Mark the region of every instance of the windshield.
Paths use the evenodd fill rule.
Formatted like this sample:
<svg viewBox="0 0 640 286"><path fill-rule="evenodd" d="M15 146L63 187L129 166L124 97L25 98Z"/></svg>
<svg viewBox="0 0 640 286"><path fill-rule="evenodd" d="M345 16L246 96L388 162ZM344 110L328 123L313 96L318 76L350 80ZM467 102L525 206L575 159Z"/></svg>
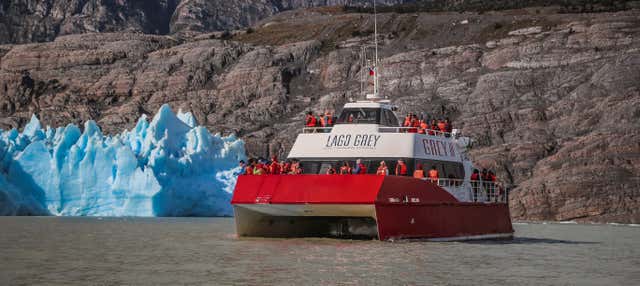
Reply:
<svg viewBox="0 0 640 286"><path fill-rule="evenodd" d="M339 124L380 124L380 108L350 108L343 110L337 122Z"/></svg>

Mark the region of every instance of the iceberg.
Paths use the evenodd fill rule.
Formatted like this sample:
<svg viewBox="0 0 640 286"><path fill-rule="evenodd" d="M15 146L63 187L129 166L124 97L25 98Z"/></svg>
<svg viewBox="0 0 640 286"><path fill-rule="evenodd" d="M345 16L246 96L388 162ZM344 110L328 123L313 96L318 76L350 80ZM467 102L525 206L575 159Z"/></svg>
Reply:
<svg viewBox="0 0 640 286"><path fill-rule="evenodd" d="M0 130L0 215L110 216L232 216L232 209L229 203L240 169L237 162L246 159L244 142L233 135L223 137L219 134L212 135L205 127L199 126L191 112L174 114L169 105L163 105L151 121L143 115L132 130L126 130L116 136L105 136L95 121L87 121L81 129L73 124L54 129L48 126L44 130L35 114L21 133L14 129L7 131Z"/></svg>

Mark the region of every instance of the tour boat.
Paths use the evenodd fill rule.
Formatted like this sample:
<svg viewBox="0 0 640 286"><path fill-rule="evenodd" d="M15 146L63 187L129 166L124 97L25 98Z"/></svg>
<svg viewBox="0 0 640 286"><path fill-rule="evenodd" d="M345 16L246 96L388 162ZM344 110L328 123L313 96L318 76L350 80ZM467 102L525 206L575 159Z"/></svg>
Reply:
<svg viewBox="0 0 640 286"><path fill-rule="evenodd" d="M466 153L470 140L455 129L450 133L428 129L425 134L417 133L415 128L401 127L394 112L397 108L387 99L378 95L377 23L375 27L375 59L369 72L373 79L373 93L365 95L365 100L349 102L344 107L334 126L326 128L318 127L304 128L291 148L288 159L300 161L304 174L294 175L239 175L232 199L237 235L241 237L330 237L373 238L383 240L409 239L458 240L509 238L513 236L507 196L494 182L472 181L471 176L474 167ZM327 168L337 168L345 162L354 168L356 160L361 160L367 169L367 174L327 175ZM437 170L440 178L415 178L411 176L417 166L424 166L425 173L434 166ZM403 160L407 167L408 176L396 176L394 170L398 160ZM375 175L381 160L388 165L390 175Z"/></svg>

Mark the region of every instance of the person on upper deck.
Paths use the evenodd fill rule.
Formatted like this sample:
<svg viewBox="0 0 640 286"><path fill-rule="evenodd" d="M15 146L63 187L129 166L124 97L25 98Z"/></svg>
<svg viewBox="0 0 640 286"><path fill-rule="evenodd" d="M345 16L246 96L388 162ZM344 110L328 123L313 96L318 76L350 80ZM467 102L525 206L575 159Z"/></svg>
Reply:
<svg viewBox="0 0 640 286"><path fill-rule="evenodd" d="M449 118L447 117L444 122L445 126L445 136L449 138L452 132L452 125Z"/></svg>
<svg viewBox="0 0 640 286"><path fill-rule="evenodd" d="M422 164L418 164L415 171L414 170L413 176L414 178L421 179L425 178L425 175Z"/></svg>
<svg viewBox="0 0 640 286"><path fill-rule="evenodd" d="M436 131L438 131L438 127L435 119L432 119L431 121L430 128L428 132L429 135L436 135Z"/></svg>
<svg viewBox="0 0 640 286"><path fill-rule="evenodd" d="M309 128L311 128L316 127L317 123L317 120L315 116L314 116L312 111L309 111L306 117L305 122L305 126Z"/></svg>
<svg viewBox="0 0 640 286"><path fill-rule="evenodd" d="M407 167L404 161L400 159L397 162L395 170L395 175L398 176L407 176L407 171L408 173Z"/></svg>
<svg viewBox="0 0 640 286"><path fill-rule="evenodd" d="M404 120L403 125L403 127L410 127L411 125L411 123L412 113L408 113Z"/></svg>
<svg viewBox="0 0 640 286"><path fill-rule="evenodd" d="M339 172L342 175L351 174L352 170L347 161L344 161L342 166L340 167Z"/></svg>
<svg viewBox="0 0 640 286"><path fill-rule="evenodd" d="M362 163L361 159L357 159L356 162L355 167L353 171L353 174L366 174L367 172L367 167Z"/></svg>
<svg viewBox="0 0 640 286"><path fill-rule="evenodd" d="M429 170L428 175L429 179L434 183L438 182L439 178L439 173L435 165Z"/></svg>
<svg viewBox="0 0 640 286"><path fill-rule="evenodd" d="M444 134L442 133L446 132L446 126L445 122L441 119L440 119L437 124L438 131L443 132L440 134Z"/></svg>
<svg viewBox="0 0 640 286"><path fill-rule="evenodd" d="M424 119L420 119L419 122L419 126L418 133L422 134L426 134L426 130L430 128Z"/></svg>
<svg viewBox="0 0 640 286"><path fill-rule="evenodd" d="M386 165L385 161L381 161L376 173L378 175L389 175L389 171L387 166Z"/></svg>

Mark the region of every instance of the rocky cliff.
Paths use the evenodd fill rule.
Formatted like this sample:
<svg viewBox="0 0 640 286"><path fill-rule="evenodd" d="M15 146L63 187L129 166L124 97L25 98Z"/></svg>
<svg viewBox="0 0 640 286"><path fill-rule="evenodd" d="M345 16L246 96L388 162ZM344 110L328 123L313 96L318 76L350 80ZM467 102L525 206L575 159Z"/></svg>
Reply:
<svg viewBox="0 0 640 286"><path fill-rule="evenodd" d="M640 53L640 10L630 10L612 13L580 14L558 14L554 7L486 13L380 14L383 93L401 106L401 112L412 111L438 117L449 116L457 128L477 139L470 153L479 165L497 170L499 178L515 188L510 197L512 213L515 219L640 222ZM139 115L155 111L164 103L193 112L200 123L223 133L235 132L245 139L249 152L255 155L286 154L299 130L305 110L335 109L360 93L359 79L363 70L359 56L359 46L371 41L372 14L350 13L334 8L289 11L260 21L251 30L231 35L216 33L191 35L183 38L123 32L61 36L48 43L0 46L0 129L22 126L33 113L37 113L45 124L56 126L95 118L107 133L131 128Z"/></svg>
<svg viewBox="0 0 640 286"><path fill-rule="evenodd" d="M61 35L97 32L141 32L151 34L172 34L180 36L201 32L231 30L248 26L264 18L286 10L332 5L367 6L372 1L366 0L250 0L156 0L142 1L120 0L3 0L0 4L0 43L24 43L50 41ZM380 5L399 4L414 1L400 0L376 0Z"/></svg>

